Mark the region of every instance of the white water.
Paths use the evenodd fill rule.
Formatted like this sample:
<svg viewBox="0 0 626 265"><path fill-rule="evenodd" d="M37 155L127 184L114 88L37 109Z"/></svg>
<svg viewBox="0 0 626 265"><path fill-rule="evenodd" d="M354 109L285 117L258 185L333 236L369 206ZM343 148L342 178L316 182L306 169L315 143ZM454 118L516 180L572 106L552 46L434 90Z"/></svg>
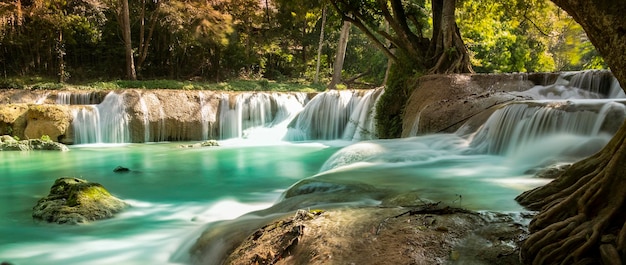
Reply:
<svg viewBox="0 0 626 265"><path fill-rule="evenodd" d="M81 92L75 91L69 92L61 91L56 94L56 104L71 105L87 105L94 104L92 99L93 97L93 93L89 92Z"/></svg>
<svg viewBox="0 0 626 265"><path fill-rule="evenodd" d="M532 172L549 164L575 161L602 146L625 117L624 105L616 100L579 100L568 95L600 97L566 86L567 94L549 87L550 93L528 91L549 98L566 95L568 99L527 101L502 106L476 133L467 135L441 134L390 140L377 140L354 142L315 142L311 144L297 144L268 140L280 139L291 120L290 132L309 141L314 137L351 138L350 120L366 120L374 114L366 106L375 104L375 96L348 91L322 93L307 103L301 98L285 99L296 111L266 111L276 96L256 96L252 101L270 102L251 104L256 110L236 105L247 99L222 98L221 120L228 120L222 129L240 141L224 140L219 148L179 149L173 144L152 144L99 147L75 147L63 154L44 152L20 153L0 152L0 178L4 184L0 189L0 212L9 218L0 219L0 234L7 235L0 239L0 258L20 264L189 264L189 256L187 251L205 227L205 223L235 217L242 213L274 205L276 213L300 208L345 205L375 205L401 194L417 194L425 201L435 201L476 210L519 211L523 209L512 199L523 191L543 184L550 180L532 178ZM112 219L76 227L32 223L29 210L38 198L46 194L55 177L82 176L101 183L116 195L130 202L134 207ZM101 107L123 101L123 95L109 95L105 104L84 107L84 123L101 124ZM137 172L124 175L112 174L111 169L118 165L127 166ZM209 254L202 259L217 261L220 256ZM118 108L118 118L126 113ZM320 132L327 125L330 132ZM320 108L318 118L315 108ZM356 128L368 128L366 124Z"/></svg>
<svg viewBox="0 0 626 265"><path fill-rule="evenodd" d="M284 139L290 141L323 140L344 139L349 140L376 139L374 124L372 123L373 111L376 101L381 92L377 90L372 90L365 93L365 95L361 95L359 91L339 91L333 90L316 95L305 107L303 111L299 114L291 124L287 133Z"/></svg>
<svg viewBox="0 0 626 265"><path fill-rule="evenodd" d="M126 111L124 101L124 94L119 94L115 92L110 92L100 104L82 108L74 111L73 125L75 137L74 144L98 143L130 143L129 121L129 117Z"/></svg>

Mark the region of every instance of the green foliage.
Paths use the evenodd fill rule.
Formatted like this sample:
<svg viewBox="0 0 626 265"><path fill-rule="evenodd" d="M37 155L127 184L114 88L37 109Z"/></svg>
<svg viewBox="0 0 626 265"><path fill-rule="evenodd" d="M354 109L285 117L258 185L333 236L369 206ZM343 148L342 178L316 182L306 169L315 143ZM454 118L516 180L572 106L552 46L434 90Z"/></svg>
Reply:
<svg viewBox="0 0 626 265"><path fill-rule="evenodd" d="M477 72L528 72L574 70L586 69L588 67L598 67L607 68L602 63L599 55L588 41L582 28L561 10L549 1L543 0L524 1L518 0L492 1L480 0L462 1L458 8L459 26L465 41L473 55L472 64Z"/></svg>
<svg viewBox="0 0 626 265"><path fill-rule="evenodd" d="M46 135L42 135L40 139L45 142L50 142L52 141L50 137L51 136Z"/></svg>

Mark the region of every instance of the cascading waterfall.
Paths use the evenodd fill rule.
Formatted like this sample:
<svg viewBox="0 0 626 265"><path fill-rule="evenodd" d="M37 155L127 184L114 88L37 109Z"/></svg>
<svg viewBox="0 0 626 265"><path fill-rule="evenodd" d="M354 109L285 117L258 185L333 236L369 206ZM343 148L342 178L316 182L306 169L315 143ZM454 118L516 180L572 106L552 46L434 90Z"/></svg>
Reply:
<svg viewBox="0 0 626 265"><path fill-rule="evenodd" d="M90 92L81 92L71 91L73 92L65 91L61 91L56 94L56 104L69 105L88 105L101 103L96 100L94 93Z"/></svg>
<svg viewBox="0 0 626 265"><path fill-rule="evenodd" d="M377 139L375 116L376 105L380 97L384 92L384 88L378 88L378 89L367 91L364 96L360 99L358 104L355 108L350 117L342 138L346 140L360 141L365 140Z"/></svg>
<svg viewBox="0 0 626 265"><path fill-rule="evenodd" d="M305 93L243 93L234 97L225 93L220 102L220 133L222 139L239 138L250 138L253 133L261 128L265 128L286 129L285 122L289 121L298 113L302 110L304 103ZM281 132L273 132L275 138L281 139Z"/></svg>
<svg viewBox="0 0 626 265"><path fill-rule="evenodd" d="M600 101L594 100L575 102L569 101L538 101L510 103L494 112L481 128L472 136L471 145L476 153L484 153L504 155L509 155L520 152L519 148L527 148L552 137L578 136L588 138L602 139L605 143L617 129L616 123L619 124L626 116L626 107L621 103L604 100ZM606 119L607 115L612 118Z"/></svg>
<svg viewBox="0 0 626 265"><path fill-rule="evenodd" d="M544 86L536 86L528 91L521 93L536 99L585 99L618 98L626 98L626 97L617 80L609 70L589 70L588 71L566 72L562 73L553 84Z"/></svg>
<svg viewBox="0 0 626 265"><path fill-rule="evenodd" d="M130 135L128 126L129 122L129 118L124 103L124 93L119 94L111 91L100 104L94 106L90 106L74 111L74 118L73 123L75 139L75 144L96 143L126 143L130 142Z"/></svg>
<svg viewBox="0 0 626 265"><path fill-rule="evenodd" d="M329 140L340 139L344 136L344 132L350 120L350 118L361 99L358 91L340 91L333 90L321 93L317 95L306 105L304 109L292 123L284 140L292 141L315 140Z"/></svg>

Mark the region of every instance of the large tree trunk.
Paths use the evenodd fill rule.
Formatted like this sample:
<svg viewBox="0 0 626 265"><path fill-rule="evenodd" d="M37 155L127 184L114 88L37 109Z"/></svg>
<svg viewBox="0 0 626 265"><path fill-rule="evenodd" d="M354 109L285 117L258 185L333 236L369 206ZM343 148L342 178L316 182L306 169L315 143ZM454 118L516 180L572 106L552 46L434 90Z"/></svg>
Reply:
<svg viewBox="0 0 626 265"><path fill-rule="evenodd" d="M126 74L128 79L132 80L136 80L136 76L132 46L131 36L129 4L128 0L120 0L120 7L119 18L124 44L126 63Z"/></svg>
<svg viewBox="0 0 626 265"><path fill-rule="evenodd" d="M329 85L329 89L336 89L336 85L341 82L341 75L343 67L347 45L349 38L349 33L351 25L349 21L344 21L340 35L340 37L337 49L335 61L333 67L333 72L332 79Z"/></svg>
<svg viewBox="0 0 626 265"><path fill-rule="evenodd" d="M429 73L469 73L473 72L470 61L469 52L461 37L460 32L455 20L455 16L456 0L432 0L433 16L433 27L434 33L431 42L431 56L435 61Z"/></svg>
<svg viewBox="0 0 626 265"><path fill-rule="evenodd" d="M546 185L524 193L516 198L520 203L531 209L541 209L540 213L534 218L529 227L531 234L523 244L520 252L522 260L528 264L626 264L626 124L624 124L605 148L598 153L573 165L559 177ZM568 12L585 30L591 41L603 56L622 85L626 83L626 15L626 1L607 2L602 0L552 0L558 5Z"/></svg>

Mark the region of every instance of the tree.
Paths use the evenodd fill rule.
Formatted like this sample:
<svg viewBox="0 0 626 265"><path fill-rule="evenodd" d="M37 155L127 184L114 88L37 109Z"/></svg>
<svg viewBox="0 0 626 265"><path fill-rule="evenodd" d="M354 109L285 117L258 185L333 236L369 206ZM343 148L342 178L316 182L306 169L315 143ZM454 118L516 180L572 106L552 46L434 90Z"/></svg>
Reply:
<svg viewBox="0 0 626 265"><path fill-rule="evenodd" d="M626 123L624 123L608 144L598 153L574 164L557 178L544 186L523 193L516 199L522 204L531 209L541 209L540 213L535 216L529 227L531 234L521 247L521 257L524 262L530 264L596 264L600 261L604 264L623 264L626 258L626 163ZM626 2L622 1L607 2L602 0L552 0L570 14L583 28L594 45L603 56L623 88L626 87L626 31L623 25L626 25Z"/></svg>
<svg viewBox="0 0 626 265"><path fill-rule="evenodd" d="M343 23L335 57L335 61L333 67L332 79L329 85L329 89L336 89L336 87L341 81L343 67L349 38L349 34L351 26L350 21L344 21Z"/></svg>
<svg viewBox="0 0 626 265"><path fill-rule="evenodd" d="M415 61L420 69L427 69L432 73L455 73L472 72L468 51L461 38L459 29L455 20L456 0L432 0L432 11L433 29L429 28L427 9L425 1L381 0L358 1L352 0L333 0L331 2L336 11L342 15L343 19L350 22L366 34L379 49L384 52L387 57L394 61L398 61L398 56L393 53L392 49L402 50L401 54L409 56L409 60ZM387 22L392 30L390 34L385 30L383 21ZM427 38L426 31L432 31L432 39ZM391 46L384 45L386 41L391 42Z"/></svg>
<svg viewBox="0 0 626 265"><path fill-rule="evenodd" d="M390 81L386 85L385 92L378 101L376 115L378 134L379 138L394 138L400 136L402 123L401 115L411 91L409 84L410 78L428 73L457 73L472 72L468 51L463 42L455 18L456 0L435 0L431 1L432 16L426 5L426 1L420 0L413 1L401 0L331 0L330 2L343 19L350 22L367 36L375 46L394 62L390 70ZM391 30L387 31L385 27L387 22ZM432 29L428 20L432 18Z"/></svg>
<svg viewBox="0 0 626 265"><path fill-rule="evenodd" d="M321 57L324 41L324 30L326 22L326 18L327 8L325 4L322 11L322 14L321 23L318 47L316 61L316 67L314 79L313 83L319 83L319 77L321 62Z"/></svg>
<svg viewBox="0 0 626 265"><path fill-rule="evenodd" d="M129 7L129 0L119 0L118 14L119 24L122 31L122 36L124 44L126 67L126 77L131 80L136 80L137 76L136 75L133 52L131 34L131 27Z"/></svg>

